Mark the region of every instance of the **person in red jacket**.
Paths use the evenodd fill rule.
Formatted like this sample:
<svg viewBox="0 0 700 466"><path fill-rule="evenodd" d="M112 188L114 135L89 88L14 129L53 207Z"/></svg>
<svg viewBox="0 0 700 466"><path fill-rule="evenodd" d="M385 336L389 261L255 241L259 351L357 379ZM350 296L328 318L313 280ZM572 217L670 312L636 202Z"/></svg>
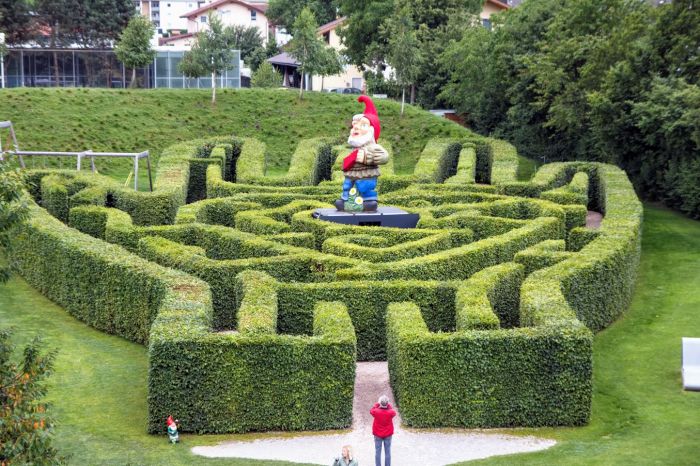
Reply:
<svg viewBox="0 0 700 466"><path fill-rule="evenodd" d="M385 466L391 466L391 440L394 432L393 421L393 417L396 416L396 412L392 407L387 396L383 394L376 404L371 408L370 413L374 419L372 429L375 441L375 466L381 466L381 457L382 443L384 446L385 462Z"/></svg>

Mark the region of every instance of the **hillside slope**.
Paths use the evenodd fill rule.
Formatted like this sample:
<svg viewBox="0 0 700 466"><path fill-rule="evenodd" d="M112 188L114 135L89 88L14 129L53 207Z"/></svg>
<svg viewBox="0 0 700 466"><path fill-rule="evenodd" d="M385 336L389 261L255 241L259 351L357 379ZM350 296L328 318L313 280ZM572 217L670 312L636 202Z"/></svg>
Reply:
<svg viewBox="0 0 700 466"><path fill-rule="evenodd" d="M178 142L207 136L232 134L258 138L268 145L268 166L273 173L286 171L293 150L301 139L318 136L334 136L342 143L347 136L352 116L363 111L364 106L356 101L356 97L332 94L308 93L301 102L295 93L283 90L259 90L255 89L225 90L219 94L217 106L212 107L209 101L209 92L204 90L116 90L77 88L53 89L33 88L4 90L0 95L0 120L12 120L22 149L29 150L75 151L89 149L97 151L135 151L150 150L156 160L163 148ZM474 134L455 124L408 105L403 119L399 114L400 105L392 101L378 100L376 104L382 125L381 139L391 142L395 156L395 167L399 173L410 173L428 139L435 137L467 137ZM129 172L129 161L118 162L98 160L98 170L119 178ZM64 167L72 166L73 161L63 160ZM7 134L3 134L3 144L7 145ZM33 164L40 165L46 162L40 159Z"/></svg>

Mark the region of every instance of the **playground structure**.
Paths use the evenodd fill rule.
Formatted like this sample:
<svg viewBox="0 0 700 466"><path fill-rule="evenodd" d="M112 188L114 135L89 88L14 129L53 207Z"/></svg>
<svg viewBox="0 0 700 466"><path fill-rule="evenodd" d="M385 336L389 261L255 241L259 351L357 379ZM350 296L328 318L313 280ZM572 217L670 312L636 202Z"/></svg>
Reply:
<svg viewBox="0 0 700 466"><path fill-rule="evenodd" d="M81 171L82 161L85 158L89 158L92 172L96 174L95 157L124 158L133 158L134 190L138 192L138 180L139 160L145 158L147 165L149 180L149 189L153 192L153 185L149 151L129 153L125 152L96 152L89 150L75 152L67 151L26 151L20 150L16 135L11 121L2 121L0 124L0 129L8 129L14 150L4 150L1 135L0 138L0 161L5 160L5 155L9 156L13 155L17 156L21 168L26 170L26 165L24 161L24 156L68 157L77 157L76 170Z"/></svg>

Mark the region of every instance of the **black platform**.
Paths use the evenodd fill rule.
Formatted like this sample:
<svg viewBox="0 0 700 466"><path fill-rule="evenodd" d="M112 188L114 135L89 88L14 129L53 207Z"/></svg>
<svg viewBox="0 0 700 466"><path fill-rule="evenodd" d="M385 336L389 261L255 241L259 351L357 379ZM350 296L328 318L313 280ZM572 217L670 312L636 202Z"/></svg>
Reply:
<svg viewBox="0 0 700 466"><path fill-rule="evenodd" d="M334 208L324 208L316 209L312 215L313 218L336 223L342 224L364 226L376 226L400 228L415 228L419 219L419 214L412 214L396 207L382 206L375 212L351 212L339 211Z"/></svg>

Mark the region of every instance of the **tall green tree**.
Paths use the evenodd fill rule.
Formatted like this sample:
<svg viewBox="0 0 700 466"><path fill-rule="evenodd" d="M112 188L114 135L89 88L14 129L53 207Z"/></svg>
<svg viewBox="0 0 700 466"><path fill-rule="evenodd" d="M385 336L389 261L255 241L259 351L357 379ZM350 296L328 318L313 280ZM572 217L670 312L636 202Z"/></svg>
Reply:
<svg viewBox="0 0 700 466"><path fill-rule="evenodd" d="M60 456L53 445L53 427L51 419L47 414L47 404L42 400L47 394L46 380L53 371L56 352L43 353L43 345L37 337L25 347L20 364L12 361L15 346L11 342L12 332L7 329L0 329L0 407L0 464L32 464L43 465L64 464L66 459Z"/></svg>
<svg viewBox="0 0 700 466"><path fill-rule="evenodd" d="M77 37L77 32L81 26L80 21L82 15L85 11L84 6L77 0L35 0L35 21L49 29L50 35L47 42L40 36L35 39L40 44L44 44L53 49L60 47L66 46L76 41ZM58 57L58 53L55 49L52 53L53 61L54 85L60 87L60 67Z"/></svg>
<svg viewBox="0 0 700 466"><path fill-rule="evenodd" d="M207 29L197 34L195 43L190 51L186 52L180 65L181 72L189 77L201 77L207 72L211 74L212 88L212 104L216 104L216 77L234 66L232 62L235 56L233 44L234 40L234 30L230 27L224 27L222 22L216 15L210 14Z"/></svg>
<svg viewBox="0 0 700 466"><path fill-rule="evenodd" d="M339 72L340 66L340 61L335 51L326 45L324 41L318 37L317 32L318 27L313 12L306 6L300 13L293 25L292 34L293 38L288 45L287 49L289 54L299 63L298 69L302 77L299 96L303 99L303 91L305 83L305 75L314 74L330 75Z"/></svg>
<svg viewBox="0 0 700 466"><path fill-rule="evenodd" d="M659 200L700 219L700 194L697 181L700 177L700 148L697 143L698 83L700 76L700 8L695 0L678 0L658 6L642 0L539 0L526 2L494 18L494 31L467 30L461 39L450 44L439 60L451 78L441 95L457 109L467 113L475 130L508 138L524 155L549 160L585 159L616 163L626 170L640 195L647 199Z"/></svg>
<svg viewBox="0 0 700 466"><path fill-rule="evenodd" d="M438 59L449 42L460 38L463 30L481 10L483 0L387 0L367 1L341 0L341 13L348 17L347 26L339 31L351 62L362 69L380 67L388 61L388 55L391 48L389 42L390 36L384 33L387 23L391 22L395 11L405 10L413 23L423 58L416 81L417 85L412 88L412 102L417 99L423 106L430 107L438 103L440 91L449 77L437 64Z"/></svg>
<svg viewBox="0 0 700 466"><path fill-rule="evenodd" d="M27 0L0 0L0 32L6 33L6 42L9 44L21 43L32 37L32 25L29 4Z"/></svg>
<svg viewBox="0 0 700 466"><path fill-rule="evenodd" d="M77 37L79 44L87 48L104 48L111 47L128 24L129 20L136 13L133 0L85 0L78 2L81 8L76 15L79 19L80 27L77 32Z"/></svg>
<svg viewBox="0 0 700 466"><path fill-rule="evenodd" d="M387 58L388 63L394 68L396 80L402 88L402 95L401 116L404 113L406 85L414 89L420 70L423 59L420 44L417 38L416 31L407 6L403 6L397 10L393 16L385 24L385 33L389 38L389 54Z"/></svg>
<svg viewBox="0 0 700 466"><path fill-rule="evenodd" d="M130 20L128 25L124 30L115 48L115 52L119 60L126 66L132 69L132 76L130 86L133 88L136 84L136 69L144 67L153 62L156 54L151 45L151 40L155 31L153 23L148 19L140 15L136 15Z"/></svg>
<svg viewBox="0 0 700 466"><path fill-rule="evenodd" d="M338 31L346 49L344 53L351 63L362 69L383 65L387 43L387 38L381 33L379 28L392 13L394 9L394 0L376 0L372 1L366 0L361 1L353 0L340 0L340 13L348 19Z"/></svg>
<svg viewBox="0 0 700 466"><path fill-rule="evenodd" d="M339 5L337 0L270 0L266 14L270 20L287 31L292 31L295 19L298 17L304 7L308 7L312 12L317 20L321 24L325 24L336 19L338 9Z"/></svg>
<svg viewBox="0 0 700 466"><path fill-rule="evenodd" d="M231 28L232 43L231 44L234 49L240 49L241 57L246 63L250 63L252 57L256 50L263 47L263 39L257 27L240 25L232 25Z"/></svg>
<svg viewBox="0 0 700 466"><path fill-rule="evenodd" d="M276 55L280 53L280 50L275 40L270 39L264 47L258 47L250 54L249 61L249 65L253 71L257 70L260 65L267 59Z"/></svg>

